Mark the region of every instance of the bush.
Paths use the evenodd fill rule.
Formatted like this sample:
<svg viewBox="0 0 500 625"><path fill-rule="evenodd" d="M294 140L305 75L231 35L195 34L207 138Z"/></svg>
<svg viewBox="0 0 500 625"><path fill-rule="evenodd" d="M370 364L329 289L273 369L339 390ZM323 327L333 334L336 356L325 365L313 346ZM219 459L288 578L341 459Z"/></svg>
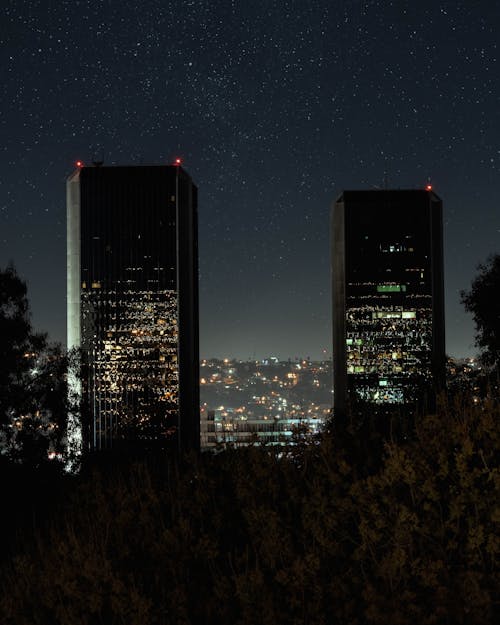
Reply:
<svg viewBox="0 0 500 625"><path fill-rule="evenodd" d="M344 449L328 433L319 444L298 446L285 454L276 448L250 448L227 451L218 455L189 456L178 464L158 458L104 470L85 472L64 511L53 523L37 533L36 544L15 557L3 573L4 589L0 602L3 623L82 625L98 623L156 624L336 624L491 623L495 593L498 588L498 558L500 545L495 526L499 519L498 426L500 409L495 402L481 407L459 400L417 420L413 440L386 443L382 459L370 475L351 464Z"/></svg>

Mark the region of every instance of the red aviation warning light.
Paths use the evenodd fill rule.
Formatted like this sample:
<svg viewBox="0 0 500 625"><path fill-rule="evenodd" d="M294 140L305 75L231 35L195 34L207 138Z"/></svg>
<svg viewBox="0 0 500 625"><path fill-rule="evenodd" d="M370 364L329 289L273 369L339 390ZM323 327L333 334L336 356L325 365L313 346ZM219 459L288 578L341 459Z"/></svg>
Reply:
<svg viewBox="0 0 500 625"><path fill-rule="evenodd" d="M83 166L83 162L79 160L75 162L77 163L76 164L77 168L82 168Z"/></svg>
<svg viewBox="0 0 500 625"><path fill-rule="evenodd" d="M428 191L432 191L432 187L433 188L431 184L427 184L425 188L427 192Z"/></svg>
<svg viewBox="0 0 500 625"><path fill-rule="evenodd" d="M175 157L174 164L176 166L180 166L182 163L182 159L178 157L176 159Z"/></svg>

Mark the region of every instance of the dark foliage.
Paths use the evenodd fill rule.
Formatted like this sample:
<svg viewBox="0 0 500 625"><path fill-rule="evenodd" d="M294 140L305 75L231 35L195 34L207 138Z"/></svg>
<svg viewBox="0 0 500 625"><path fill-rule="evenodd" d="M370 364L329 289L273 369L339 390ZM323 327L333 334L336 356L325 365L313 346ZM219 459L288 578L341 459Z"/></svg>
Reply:
<svg viewBox="0 0 500 625"><path fill-rule="evenodd" d="M34 332L31 325L26 285L19 277L13 267L9 266L6 270L0 270L0 453L13 461L39 466L48 460L49 454L61 454L68 408L68 397L66 379L68 360L60 346L49 344L45 335Z"/></svg>
<svg viewBox="0 0 500 625"><path fill-rule="evenodd" d="M49 462L43 462L35 468L31 463L16 463L5 455L0 458L0 472L2 488L1 508L2 512L2 532L0 532L0 562L6 562L21 547L28 550L35 532L43 525L51 522L57 514L57 510L65 499L65 493L69 493L74 480L62 471L59 463Z"/></svg>
<svg viewBox="0 0 500 625"><path fill-rule="evenodd" d="M462 398L451 404L441 406L437 414L417 418L414 437L404 442L385 441L381 457L370 462L371 470L362 469L361 447L355 467L344 443L328 434L314 444L302 444L288 450L258 447L226 451L217 455L188 456L177 463L158 456L130 464L101 461L100 466L87 466L72 485L72 495L52 523L38 524L34 538L3 570L3 593L0 599L2 623L87 625L96 623L240 625L271 624L338 624L493 623L499 578L498 498L500 482L498 462L499 405L492 402L478 406Z"/></svg>
<svg viewBox="0 0 500 625"><path fill-rule="evenodd" d="M33 335L29 315L26 284L17 276L14 267L10 266L4 271L0 271L0 423L5 424L9 423L13 412L23 405L25 399L24 382L32 366L30 354L37 351L44 345L44 337L39 335Z"/></svg>
<svg viewBox="0 0 500 625"><path fill-rule="evenodd" d="M461 292L462 301L467 311L472 313L476 327L476 344L481 350L482 358L485 364L498 368L500 363L500 255L496 254L489 257L486 263L479 265L478 269L479 273L472 282L470 290Z"/></svg>

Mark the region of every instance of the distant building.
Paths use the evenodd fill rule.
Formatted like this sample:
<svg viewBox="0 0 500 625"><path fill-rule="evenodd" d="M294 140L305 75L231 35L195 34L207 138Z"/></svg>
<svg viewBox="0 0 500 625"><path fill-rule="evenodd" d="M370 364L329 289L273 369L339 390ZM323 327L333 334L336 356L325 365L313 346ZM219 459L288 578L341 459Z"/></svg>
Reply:
<svg viewBox="0 0 500 625"><path fill-rule="evenodd" d="M350 405L368 404L372 407L413 407L418 403L432 406L436 390L445 384L445 346L443 266L442 201L431 189L425 190L390 190L344 191L334 204L332 219L332 261L334 380L334 415L341 421Z"/></svg>
<svg viewBox="0 0 500 625"><path fill-rule="evenodd" d="M68 348L79 347L82 351L82 392L83 402L82 433L84 450L102 450L121 445L154 447L173 442L182 449L199 447L198 300L197 247L197 190L189 176L180 166L88 167L81 166L69 177L67 182L68 272Z"/></svg>
<svg viewBox="0 0 500 625"><path fill-rule="evenodd" d="M259 444L287 446L305 437L309 437L320 432L326 420L326 416L322 419L309 416L290 415L276 416L272 417L241 414L237 409L220 407L216 409L201 411L201 447L206 450L220 446L230 445L236 447ZM327 409L323 408L326 414Z"/></svg>

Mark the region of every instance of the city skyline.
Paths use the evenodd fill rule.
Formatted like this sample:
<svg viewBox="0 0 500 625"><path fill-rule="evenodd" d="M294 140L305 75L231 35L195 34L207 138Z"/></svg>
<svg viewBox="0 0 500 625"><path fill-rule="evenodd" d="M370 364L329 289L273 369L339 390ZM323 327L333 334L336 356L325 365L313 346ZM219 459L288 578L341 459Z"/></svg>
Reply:
<svg viewBox="0 0 500 625"><path fill-rule="evenodd" d="M6 66L4 70L0 202L0 266L12 260L28 285L35 326L60 342L65 340L65 219L63 183L77 161L104 160L105 164L169 164L181 156L200 189L200 343L202 357L331 356L331 323L329 215L332 202L346 188L424 188L429 179L445 203L444 228L447 352L456 357L475 354L473 321L460 304L460 290L469 288L478 264L500 248L500 218L496 209L500 152L495 129L500 93L495 79L498 63L495 6L483 0L469 7L450 2L393 3L388 1L287 3L272 1L250 6L237 2L159 2L95 4L84 0L76 7L63 2L48 8L36 2L4 7Z"/></svg>

